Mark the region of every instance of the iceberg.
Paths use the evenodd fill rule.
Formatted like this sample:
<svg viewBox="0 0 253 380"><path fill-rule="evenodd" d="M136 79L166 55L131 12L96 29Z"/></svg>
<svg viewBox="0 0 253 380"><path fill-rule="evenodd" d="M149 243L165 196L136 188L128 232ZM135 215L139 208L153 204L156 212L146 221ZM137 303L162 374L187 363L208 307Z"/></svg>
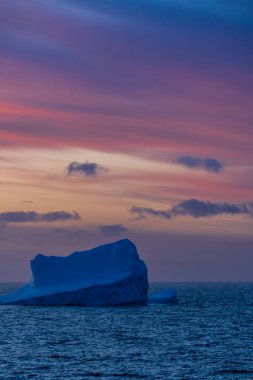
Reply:
<svg viewBox="0 0 253 380"><path fill-rule="evenodd" d="M176 292L173 288L148 296L148 273L146 265L140 258L135 245L127 239L100 246L90 250L84 251L78 251L64 257L54 256L46 256L40 253L31 261L32 281L12 293L0 297L0 305L54 306L80 305L87 306L125 305L155 303L169 303L173 300L176 300Z"/></svg>
<svg viewBox="0 0 253 380"><path fill-rule="evenodd" d="M177 302L177 292L175 289L171 288L166 288L168 289L165 289L149 295L148 298L148 303L154 303L165 304Z"/></svg>
<svg viewBox="0 0 253 380"><path fill-rule="evenodd" d="M148 274L146 264L139 257L136 247L131 241L125 239L117 242L104 245L98 247L87 251L79 251L65 257L38 255L31 261L32 281L15 292L0 297L0 304L31 305L42 305L46 306L55 305L59 306L70 305L82 305L91 306L139 304L146 304L148 299Z"/></svg>

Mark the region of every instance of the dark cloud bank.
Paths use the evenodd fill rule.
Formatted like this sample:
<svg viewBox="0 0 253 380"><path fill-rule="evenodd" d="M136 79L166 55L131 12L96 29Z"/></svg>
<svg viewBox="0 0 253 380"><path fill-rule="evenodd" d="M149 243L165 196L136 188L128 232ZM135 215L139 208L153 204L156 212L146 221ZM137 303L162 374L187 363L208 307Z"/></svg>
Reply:
<svg viewBox="0 0 253 380"><path fill-rule="evenodd" d="M0 213L0 222L9 223L17 223L40 222L54 222L59 221L76 220L80 220L81 218L79 214L75 211L72 213L67 212L63 211L50 212L42 214L40 214L34 211L14 211L12 212L6 212Z"/></svg>
<svg viewBox="0 0 253 380"><path fill-rule="evenodd" d="M88 177L93 177L99 174L104 173L108 171L108 169L96 163L91 163L87 161L85 163L73 162L70 163L67 168L67 174L70 175L78 174L82 174Z"/></svg>
<svg viewBox="0 0 253 380"><path fill-rule="evenodd" d="M223 214L236 215L242 214L249 215L253 215L253 203L231 204L233 203L220 203L206 202L195 199L190 199L179 203L170 209L168 210L156 210L151 208L139 207L134 206L130 210L131 214L136 214L138 217L143 218L148 217L146 216L158 217L162 219L172 219L178 216L191 216L195 218L204 217L210 217L219 215Z"/></svg>
<svg viewBox="0 0 253 380"><path fill-rule="evenodd" d="M223 164L217 160L213 158L205 158L205 159L189 156L182 156L178 158L177 163L184 166L188 168L198 169L202 169L206 170L210 172L218 173L222 171L224 168Z"/></svg>

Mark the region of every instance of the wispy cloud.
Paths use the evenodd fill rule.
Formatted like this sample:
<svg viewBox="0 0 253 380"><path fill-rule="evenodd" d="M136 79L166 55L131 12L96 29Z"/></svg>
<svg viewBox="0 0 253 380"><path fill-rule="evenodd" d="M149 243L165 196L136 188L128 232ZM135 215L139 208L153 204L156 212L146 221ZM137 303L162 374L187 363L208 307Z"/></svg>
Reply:
<svg viewBox="0 0 253 380"><path fill-rule="evenodd" d="M233 215L244 214L252 215L253 213L252 205L249 203L238 204L226 203L220 203L206 202L195 199L190 199L182 202L178 204L171 209L171 212L173 216L187 215L191 216L195 218L202 217L207 217L225 214Z"/></svg>
<svg viewBox="0 0 253 380"><path fill-rule="evenodd" d="M179 203L170 209L166 210L157 210L152 208L138 207L135 206L130 209L130 212L137 215L142 218L144 218L148 216L161 218L162 219L171 219L178 216L192 216L193 218L206 217L210 217L224 214L233 215L237 215L241 214L248 215L253 215L253 204L249 202L249 203L234 204L230 203L220 203L206 202L195 199L190 199Z"/></svg>
<svg viewBox="0 0 253 380"><path fill-rule="evenodd" d="M40 214L34 211L14 211L10 212L6 212L0 213L0 222L9 223L17 223L40 222L54 222L59 221L76 220L80 220L81 218L79 214L75 211L71 213L70 212L60 211L51 212Z"/></svg>
<svg viewBox="0 0 253 380"><path fill-rule="evenodd" d="M182 156L178 158L177 163L182 165L188 168L204 169L211 172L217 173L221 172L224 168L223 164L219 161L217 159L211 158L204 158L204 159L191 156Z"/></svg>
<svg viewBox="0 0 253 380"><path fill-rule="evenodd" d="M128 232L128 229L124 226L121 224L114 224L110 225L101 225L99 228L100 232L104 233L102 234L113 235L119 235Z"/></svg>
<svg viewBox="0 0 253 380"><path fill-rule="evenodd" d="M133 206L130 211L131 213L136 214L142 219L146 217L147 216L158 217L162 219L171 219L172 217L170 211L156 210L152 208L139 207Z"/></svg>
<svg viewBox="0 0 253 380"><path fill-rule="evenodd" d="M21 203L19 204L24 204L29 205L33 204L33 201L29 200L24 200L19 202Z"/></svg>
<svg viewBox="0 0 253 380"><path fill-rule="evenodd" d="M0 19L1 73L1 89L5 103L9 98L5 121L1 114L0 143L9 146L81 147L112 152L139 152L143 149L151 150L155 147L168 151L176 147L178 154L195 151L197 155L214 153L222 157L251 155L252 138L251 127L252 112L250 107L253 90L247 85L252 79L252 21L252 12L238 0L229 5L213 0L207 2L195 1L140 1L112 2L105 8L103 0L48 2L44 3L23 1L16 3L5 1ZM222 13L225 17L224 23L219 22ZM16 19L23 20L23 24L15 23ZM85 30L83 26L83 19L80 14L85 18ZM104 45L109 47L104 55ZM9 91L11 84L16 91ZM238 12L243 7L245 12Z"/></svg>
<svg viewBox="0 0 253 380"><path fill-rule="evenodd" d="M68 175L78 174L82 174L88 177L93 177L97 175L98 174L104 173L108 171L108 169L102 166L97 164L98 163L93 163L86 161L85 163L73 162L71 162L68 166L67 171Z"/></svg>

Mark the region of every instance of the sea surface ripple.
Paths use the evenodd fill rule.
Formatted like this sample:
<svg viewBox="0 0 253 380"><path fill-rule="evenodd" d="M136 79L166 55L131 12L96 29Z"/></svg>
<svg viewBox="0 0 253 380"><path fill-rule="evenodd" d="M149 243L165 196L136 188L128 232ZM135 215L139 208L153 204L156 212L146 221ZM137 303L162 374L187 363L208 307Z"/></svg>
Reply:
<svg viewBox="0 0 253 380"><path fill-rule="evenodd" d="M174 286L178 290L179 303L171 305L153 305L133 307L44 307L0 306L0 379L98 379L113 380L117 379L176 380L206 379L215 380L253 380L253 284L234 283L220 284L196 284L178 283L176 284L152 284L151 289ZM15 284L0 284L0 293L4 293L18 286Z"/></svg>

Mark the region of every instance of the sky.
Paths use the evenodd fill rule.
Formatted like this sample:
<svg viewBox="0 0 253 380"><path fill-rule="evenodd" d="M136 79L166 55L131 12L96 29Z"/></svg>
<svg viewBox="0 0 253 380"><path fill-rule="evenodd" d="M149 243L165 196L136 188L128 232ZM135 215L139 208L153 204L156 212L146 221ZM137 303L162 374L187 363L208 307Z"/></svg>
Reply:
<svg viewBox="0 0 253 380"><path fill-rule="evenodd" d="M30 279L29 260L38 252L50 255L65 255L77 250L85 250L103 243L129 238L135 243L141 256L148 264L150 281L253 281L253 48L253 5L251 0L82 0L2 0L0 18L0 281L21 282Z"/></svg>

